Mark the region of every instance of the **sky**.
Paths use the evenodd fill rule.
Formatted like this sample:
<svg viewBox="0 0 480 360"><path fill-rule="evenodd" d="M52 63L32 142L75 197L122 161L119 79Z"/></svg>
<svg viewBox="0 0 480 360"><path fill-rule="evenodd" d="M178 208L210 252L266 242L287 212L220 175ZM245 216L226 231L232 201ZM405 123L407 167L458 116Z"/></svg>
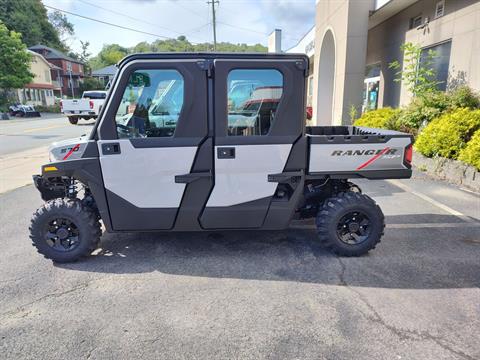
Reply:
<svg viewBox="0 0 480 360"><path fill-rule="evenodd" d="M213 42L211 7L206 0L42 0L44 4L49 6L108 22L171 38L185 35L189 41L196 43ZM219 0L216 10L217 30L217 42L223 42L255 44L256 43L267 45L268 34L277 28L282 30L282 46L284 50L294 46L301 37L307 33L314 24L315 10L315 0ZM69 21L74 24L75 35L65 37L67 45L76 51L80 50L80 40L90 42L90 51L94 56L99 52L104 44L116 43L122 46L129 47L143 41L151 42L160 37L132 32L67 14Z"/></svg>

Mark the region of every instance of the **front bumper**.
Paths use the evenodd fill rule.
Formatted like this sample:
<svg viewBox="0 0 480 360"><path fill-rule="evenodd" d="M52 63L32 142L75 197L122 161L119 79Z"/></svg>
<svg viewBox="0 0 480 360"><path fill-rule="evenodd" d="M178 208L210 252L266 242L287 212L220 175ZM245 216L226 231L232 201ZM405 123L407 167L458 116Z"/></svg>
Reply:
<svg viewBox="0 0 480 360"><path fill-rule="evenodd" d="M52 183L47 180L41 175L33 175L33 179L35 186L39 191L41 195L41 197L44 201L48 201L53 199L60 198L64 197L65 193L65 186L62 184L58 184Z"/></svg>

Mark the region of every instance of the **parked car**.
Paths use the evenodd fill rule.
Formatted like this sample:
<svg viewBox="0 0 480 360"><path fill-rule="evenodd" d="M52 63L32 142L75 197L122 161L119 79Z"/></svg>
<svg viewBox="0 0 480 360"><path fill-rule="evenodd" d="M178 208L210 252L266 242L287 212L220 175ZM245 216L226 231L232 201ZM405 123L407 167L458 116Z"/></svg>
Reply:
<svg viewBox="0 0 480 360"><path fill-rule="evenodd" d="M35 110L34 106L32 105L14 104L9 107L9 115L11 116L26 117L39 117L41 116L39 112Z"/></svg>
<svg viewBox="0 0 480 360"><path fill-rule="evenodd" d="M62 100L60 103L62 113L67 116L71 124L77 124L79 119L83 119L87 120L92 119L96 119L106 99L107 91L99 90L93 91L86 91L82 94L82 98L80 99Z"/></svg>

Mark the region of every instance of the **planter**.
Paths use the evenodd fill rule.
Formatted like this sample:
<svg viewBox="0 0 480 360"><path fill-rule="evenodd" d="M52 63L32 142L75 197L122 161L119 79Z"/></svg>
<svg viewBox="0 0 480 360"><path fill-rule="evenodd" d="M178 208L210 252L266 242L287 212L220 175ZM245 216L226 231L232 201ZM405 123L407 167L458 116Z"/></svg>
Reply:
<svg viewBox="0 0 480 360"><path fill-rule="evenodd" d="M10 119L8 113L4 113L0 112L0 120L8 120Z"/></svg>
<svg viewBox="0 0 480 360"><path fill-rule="evenodd" d="M448 159L440 157L428 158L419 153L414 151L413 156L413 164L418 170L426 172L429 175L435 178L448 181L450 183L463 186L477 192L480 192L480 172L475 169L474 167L457 160Z"/></svg>

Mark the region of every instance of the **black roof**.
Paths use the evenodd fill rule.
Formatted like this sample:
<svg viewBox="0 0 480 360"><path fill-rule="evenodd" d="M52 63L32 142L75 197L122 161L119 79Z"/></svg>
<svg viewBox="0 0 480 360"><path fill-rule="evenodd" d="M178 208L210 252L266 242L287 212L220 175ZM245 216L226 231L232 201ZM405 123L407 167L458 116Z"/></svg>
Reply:
<svg viewBox="0 0 480 360"><path fill-rule="evenodd" d="M249 53L227 52L160 52L158 53L139 53L128 55L118 62L118 67L120 67L126 63L134 60L169 59L203 59L207 60L222 59L269 59L273 60L288 59L303 59L308 66L309 57L305 54L285 53Z"/></svg>

